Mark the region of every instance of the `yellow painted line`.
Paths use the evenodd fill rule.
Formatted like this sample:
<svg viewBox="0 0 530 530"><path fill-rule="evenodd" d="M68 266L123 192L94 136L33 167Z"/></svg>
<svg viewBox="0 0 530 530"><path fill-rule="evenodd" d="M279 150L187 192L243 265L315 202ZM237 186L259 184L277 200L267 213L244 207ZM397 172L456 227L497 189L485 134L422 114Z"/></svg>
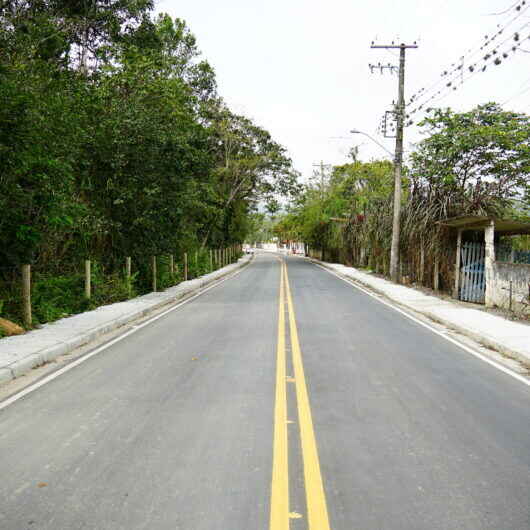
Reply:
<svg viewBox="0 0 530 530"><path fill-rule="evenodd" d="M279 297L278 335L277 352L276 385L274 421L273 456L273 466L271 492L270 523L270 530L289 530L289 495L288 462L287 399L286 378L285 327L285 290L284 269L281 265L281 273Z"/></svg>
<svg viewBox="0 0 530 530"><path fill-rule="evenodd" d="M296 382L296 392L303 462L307 509L308 530L330 530L326 500L320 468L318 453L304 372L301 350L299 342L294 309L288 277L287 268L284 263L285 273L284 272L287 297L294 375Z"/></svg>

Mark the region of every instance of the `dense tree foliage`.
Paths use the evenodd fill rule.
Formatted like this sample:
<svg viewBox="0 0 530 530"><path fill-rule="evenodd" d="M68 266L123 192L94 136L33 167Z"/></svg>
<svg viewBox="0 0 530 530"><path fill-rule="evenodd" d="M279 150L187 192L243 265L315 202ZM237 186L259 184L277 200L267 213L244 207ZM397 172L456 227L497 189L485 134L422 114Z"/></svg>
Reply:
<svg viewBox="0 0 530 530"><path fill-rule="evenodd" d="M460 211L479 213L502 214L516 201L521 202L529 200L530 178L530 119L527 115L504 111L497 104L489 103L464 113L455 113L448 109L436 109L421 123L426 137L411 156L410 173L413 196L420 195L423 201L439 209L431 214L439 218L455 215Z"/></svg>
<svg viewBox="0 0 530 530"><path fill-rule="evenodd" d="M150 255L189 252L197 248L215 248L242 241L249 227L249 218L259 201L274 201L278 193L288 194L296 189L296 177L284 148L274 141L269 133L245 117L233 113L218 95L213 69L200 56L195 38L183 21L164 15L154 16L152 0L6 0L0 6L0 232L0 264L4 282L10 279L6 270L16 270L21 263L34 263L36 269L56 273L78 269L84 258L91 257L106 271L118 270L126 256L132 256L135 264L147 263Z"/></svg>
<svg viewBox="0 0 530 530"><path fill-rule="evenodd" d="M243 239L246 224L245 218L258 200L291 190L296 181L283 148L273 141L268 133L243 116L234 115L217 96L214 73L207 63L200 60L194 37L182 22L163 15L154 20L150 18L151 1L104 1L88 2L9 2L2 8L2 39L10 53L1 57L0 179L2 184L0 232L0 258L7 264L44 260L49 256L63 260L86 254L109 264L123 256L167 252L200 244L212 246Z"/></svg>
<svg viewBox="0 0 530 530"><path fill-rule="evenodd" d="M437 222L450 217L469 214L482 214L530 220L530 118L526 115L503 111L497 104L487 103L464 113L456 113L448 109L434 109L421 124L425 137L411 155L404 173L400 255L405 268L416 266L422 254L426 267L432 266L435 254L440 261L442 276L448 286L455 258L450 255L455 246L449 240L451 235ZM317 176L305 188L303 193L276 226L276 232L283 239L302 239L312 248L323 252L324 258L369 266L381 272L387 271L390 251L393 207L392 199L393 181L391 164L385 161L359 162L355 162L334 168L328 177Z"/></svg>

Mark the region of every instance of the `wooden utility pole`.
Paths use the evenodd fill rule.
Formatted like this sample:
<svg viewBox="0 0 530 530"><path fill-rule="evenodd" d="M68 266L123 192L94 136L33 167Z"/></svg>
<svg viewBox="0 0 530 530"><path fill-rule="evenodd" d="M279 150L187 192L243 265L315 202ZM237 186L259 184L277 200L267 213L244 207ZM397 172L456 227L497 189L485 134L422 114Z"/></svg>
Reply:
<svg viewBox="0 0 530 530"><path fill-rule="evenodd" d="M371 48L400 49L400 60L398 74L399 78L398 87L398 98L396 112L397 126L394 161L394 201L393 222L390 265L390 274L392 281L399 282L399 266L398 268L399 256L400 224L401 194L401 179L403 155L403 134L405 111L404 85L405 81L405 53L407 48L418 48L417 44L407 45L402 43L398 45L393 44L389 45L378 45L372 44Z"/></svg>
<svg viewBox="0 0 530 530"><path fill-rule="evenodd" d="M326 164L321 160L319 164L313 164L313 167L317 167L320 168L320 177L319 190L320 198L322 199L324 194L325 180L325 168L330 168L333 166L330 164Z"/></svg>

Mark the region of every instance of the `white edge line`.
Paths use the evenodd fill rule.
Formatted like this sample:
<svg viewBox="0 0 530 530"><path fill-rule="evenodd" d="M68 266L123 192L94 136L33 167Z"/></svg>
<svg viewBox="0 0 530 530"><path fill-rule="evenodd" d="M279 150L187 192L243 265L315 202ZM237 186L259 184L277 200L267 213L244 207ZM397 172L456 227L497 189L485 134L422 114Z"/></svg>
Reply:
<svg viewBox="0 0 530 530"><path fill-rule="evenodd" d="M469 353L489 364L526 385L530 387L530 381L526 378L504 366L467 346L455 339L441 332L429 324L418 319L407 312L384 300L367 289L360 286L353 281L342 276L326 267L314 262L311 263L319 267L343 281L349 284L385 305L402 314L411 320L417 323Z"/></svg>
<svg viewBox="0 0 530 530"><path fill-rule="evenodd" d="M171 312L192 301L205 293L237 275L247 267L243 266L231 274L224 278L201 290L196 294L173 306L159 314L138 325L134 325L133 328L72 362L48 375L11 396L0 403L0 410L6 408L23 397L79 365L113 345L139 330Z"/></svg>

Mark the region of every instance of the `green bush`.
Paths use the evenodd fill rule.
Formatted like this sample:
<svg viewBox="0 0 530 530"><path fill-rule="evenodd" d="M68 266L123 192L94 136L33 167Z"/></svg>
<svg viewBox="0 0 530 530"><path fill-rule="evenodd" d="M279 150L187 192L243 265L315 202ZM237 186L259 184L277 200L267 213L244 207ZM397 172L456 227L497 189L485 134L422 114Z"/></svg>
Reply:
<svg viewBox="0 0 530 530"><path fill-rule="evenodd" d="M138 295L136 287L136 282L138 275L138 271L131 275L130 287L124 273L105 274L97 263L92 270L92 297L90 301L90 308L94 308L99 306L123 301Z"/></svg>
<svg viewBox="0 0 530 530"><path fill-rule="evenodd" d="M37 277L33 283L32 294L32 300L33 318L35 324L50 322L66 316L85 311L90 308L90 303L84 296L84 277L80 274L68 275L49 277Z"/></svg>

